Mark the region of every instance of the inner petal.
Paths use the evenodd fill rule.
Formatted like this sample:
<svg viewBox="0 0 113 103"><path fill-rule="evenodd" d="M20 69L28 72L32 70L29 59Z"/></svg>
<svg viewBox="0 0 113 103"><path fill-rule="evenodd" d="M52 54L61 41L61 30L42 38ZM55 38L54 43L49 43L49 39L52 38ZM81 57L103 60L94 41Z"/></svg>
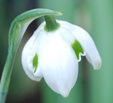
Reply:
<svg viewBox="0 0 113 103"><path fill-rule="evenodd" d="M78 41L78 40L75 39L73 43L72 42L71 46L73 49L77 57L78 61L82 60L81 59L81 55L84 56L85 56L86 53L84 51L81 45Z"/></svg>

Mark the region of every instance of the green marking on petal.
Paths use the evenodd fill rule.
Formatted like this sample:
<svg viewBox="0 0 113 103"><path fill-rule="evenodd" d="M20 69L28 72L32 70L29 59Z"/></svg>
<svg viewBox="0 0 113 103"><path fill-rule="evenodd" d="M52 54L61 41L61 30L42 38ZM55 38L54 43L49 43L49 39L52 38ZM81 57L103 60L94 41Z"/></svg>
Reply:
<svg viewBox="0 0 113 103"><path fill-rule="evenodd" d="M75 40L72 44L71 46L73 49L76 55L78 60L80 59L79 56L80 53L84 54L84 51L81 45L78 41L78 40L75 39Z"/></svg>
<svg viewBox="0 0 113 103"><path fill-rule="evenodd" d="M101 66L101 62L99 62L98 67L99 70Z"/></svg>
<svg viewBox="0 0 113 103"><path fill-rule="evenodd" d="M34 74L36 72L38 65L38 54L36 53L34 57L33 56L33 60L32 62L34 69L35 67Z"/></svg>

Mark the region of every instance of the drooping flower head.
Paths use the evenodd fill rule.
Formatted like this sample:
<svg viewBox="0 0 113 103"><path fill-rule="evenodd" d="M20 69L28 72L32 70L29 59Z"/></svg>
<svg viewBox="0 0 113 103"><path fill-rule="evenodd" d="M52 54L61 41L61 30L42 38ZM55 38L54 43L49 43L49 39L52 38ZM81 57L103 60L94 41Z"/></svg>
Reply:
<svg viewBox="0 0 113 103"><path fill-rule="evenodd" d="M46 22L43 22L34 33L30 39L29 39L24 48L22 54L22 64L26 74L27 74L29 78L36 81L40 81L42 77L43 77L50 88L54 91L60 94L65 97L67 97L70 91L73 87L76 82L78 74L78 63L81 59L81 56L86 56L87 59L92 65L95 70L100 68L101 66L101 59L93 40L92 39L90 35L83 29L82 28L75 25L69 23L65 21L55 20L53 16L46 16L45 18Z"/></svg>

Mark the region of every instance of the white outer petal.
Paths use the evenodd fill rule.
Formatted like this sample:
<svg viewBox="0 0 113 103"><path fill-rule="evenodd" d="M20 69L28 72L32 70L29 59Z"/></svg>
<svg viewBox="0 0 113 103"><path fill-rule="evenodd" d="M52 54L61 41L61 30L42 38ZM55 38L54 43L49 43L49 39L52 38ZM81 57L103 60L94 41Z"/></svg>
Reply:
<svg viewBox="0 0 113 103"><path fill-rule="evenodd" d="M89 34L83 29L82 28L75 25L69 23L65 21L58 21L61 25L61 26L65 27L70 30L78 41L79 41L86 53L86 56L88 60L93 66L95 70L100 68L101 66L101 61L102 63L101 58L100 56L93 40Z"/></svg>
<svg viewBox="0 0 113 103"><path fill-rule="evenodd" d="M41 64L42 70L43 75L46 82L52 90L60 94L65 97L67 97L70 91L73 87L77 79L78 73L78 65L77 58L75 54L70 45L68 45L68 43L64 40L62 38L59 32L56 31L56 32L53 33L53 32L48 33L48 42L45 48L43 53L42 60Z"/></svg>
<svg viewBox="0 0 113 103"><path fill-rule="evenodd" d="M47 35L44 33L43 32L43 28L45 23L44 21L34 33L30 39L28 40L23 49L22 54L22 65L25 72L28 76L30 78L33 80L37 81L41 81L40 80L42 77L40 65L40 63L39 61L38 68L37 67L38 71L35 73L39 75L40 76L35 76L33 72L34 70L32 63L32 60L35 54L35 52L36 54L38 50L38 55L42 54L41 53L40 47L43 45L44 45L44 43L46 42L42 43L43 39L45 41L45 37L44 39L45 36L43 34ZM42 37L43 35L43 38Z"/></svg>

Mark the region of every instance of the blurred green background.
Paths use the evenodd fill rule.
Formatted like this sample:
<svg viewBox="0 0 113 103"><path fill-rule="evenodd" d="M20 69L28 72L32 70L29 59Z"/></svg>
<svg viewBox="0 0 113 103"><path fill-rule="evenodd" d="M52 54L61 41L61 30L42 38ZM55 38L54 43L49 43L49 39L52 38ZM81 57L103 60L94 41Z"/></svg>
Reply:
<svg viewBox="0 0 113 103"><path fill-rule="evenodd" d="M80 26L89 32L93 39L101 56L102 60L102 65L101 69L97 71L93 70L92 66L88 63L84 56L79 64L79 75L76 83L74 87L71 91L69 96L67 98L63 98L61 95L57 94L50 89L47 85L43 79L39 82L35 82L29 79L25 73L24 73L21 62L21 55L22 49L25 43L33 33L34 31L38 26L44 19L43 18L36 20L33 22L31 24L28 28L22 41L17 53L16 58L13 69L11 79L11 81L7 98L6 103L113 103L113 0L0 0L0 74L1 76L2 72L5 62L7 56L8 44L8 33L10 26L10 25L14 18L25 11L35 8L46 8L61 12L64 14L61 16L55 18L62 20L65 20L76 25Z"/></svg>

